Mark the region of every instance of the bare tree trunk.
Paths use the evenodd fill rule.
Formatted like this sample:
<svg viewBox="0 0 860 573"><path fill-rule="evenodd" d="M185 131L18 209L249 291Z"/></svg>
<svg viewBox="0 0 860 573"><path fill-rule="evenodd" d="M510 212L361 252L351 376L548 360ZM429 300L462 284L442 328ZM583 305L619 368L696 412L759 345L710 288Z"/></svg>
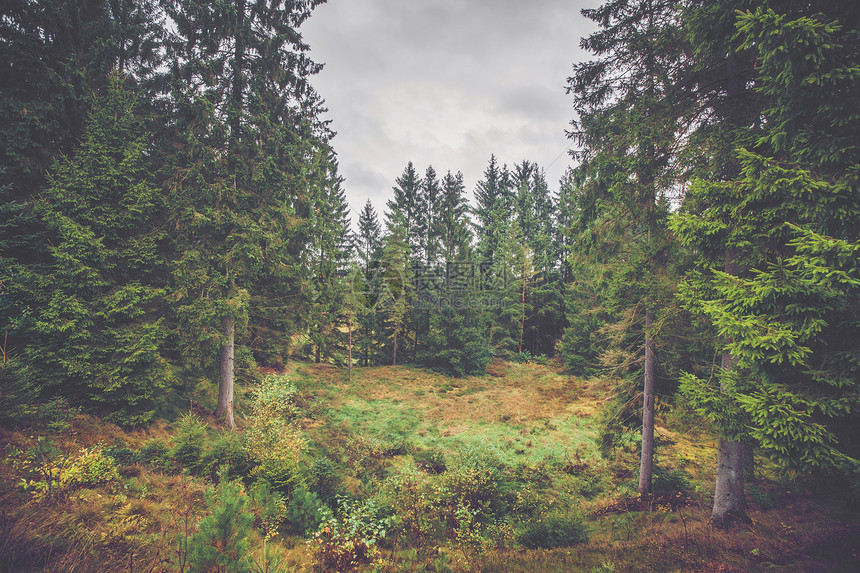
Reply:
<svg viewBox="0 0 860 573"><path fill-rule="evenodd" d="M655 345L652 330L654 317L652 311L647 309L645 319L645 354L644 377L643 408L643 421L641 447L640 470L638 489L638 493L643 494L651 493L652 487L654 436L655 370Z"/></svg>
<svg viewBox="0 0 860 573"><path fill-rule="evenodd" d="M524 331L524 326L526 311L526 287L527 277L526 264L524 259L523 270L523 279L521 303L522 307L522 313L520 329L520 333L519 348L518 353L522 354L523 347Z"/></svg>
<svg viewBox="0 0 860 573"><path fill-rule="evenodd" d="M352 378L352 372L353 360L352 356L353 344L353 314L351 311L350 315L349 326L349 340L348 363L348 381L351 382Z"/></svg>
<svg viewBox="0 0 860 573"><path fill-rule="evenodd" d="M718 453L715 486L714 503L712 511L711 522L714 526L723 529L727 529L737 520L750 521L745 512L744 483L744 472L745 451L750 446L738 441L734 441L720 437L718 444ZM725 272L734 276L739 276L742 271L739 261L740 253L732 249L727 249L726 253ZM723 355L721 366L724 371L730 371L735 367L736 361L732 355L728 352ZM725 391L725 385L721 383L721 391Z"/></svg>
<svg viewBox="0 0 860 573"><path fill-rule="evenodd" d="M226 340L221 349L220 373L218 401L214 414L217 418L226 418L227 425L231 430L235 428L233 413L234 360L235 346L235 324L233 319L229 318L224 320L224 335Z"/></svg>
<svg viewBox="0 0 860 573"><path fill-rule="evenodd" d="M392 366L396 366L397 351L398 343L398 339L397 332L395 331L393 339L393 357Z"/></svg>

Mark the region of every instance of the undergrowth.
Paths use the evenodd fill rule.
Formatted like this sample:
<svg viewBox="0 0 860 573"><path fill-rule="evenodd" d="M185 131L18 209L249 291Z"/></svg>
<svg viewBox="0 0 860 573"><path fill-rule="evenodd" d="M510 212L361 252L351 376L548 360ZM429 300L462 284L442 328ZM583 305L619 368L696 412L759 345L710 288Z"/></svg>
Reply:
<svg viewBox="0 0 860 573"><path fill-rule="evenodd" d="M666 408L658 425L653 498L636 496L637 439L630 427L616 422L620 406L612 382L576 379L545 365L525 361L491 364L492 375L457 379L411 367L356 369L351 386L339 369L298 364L245 390L238 432L224 432L202 406L193 406L169 425L159 421L143 431L127 432L56 404L24 426L4 429L0 523L0 571L189 571L218 569L233 571L675 571L856 570L857 512L803 494L763 463L748 488L751 524L727 533L710 529L708 515L713 476L713 438L688 410Z"/></svg>

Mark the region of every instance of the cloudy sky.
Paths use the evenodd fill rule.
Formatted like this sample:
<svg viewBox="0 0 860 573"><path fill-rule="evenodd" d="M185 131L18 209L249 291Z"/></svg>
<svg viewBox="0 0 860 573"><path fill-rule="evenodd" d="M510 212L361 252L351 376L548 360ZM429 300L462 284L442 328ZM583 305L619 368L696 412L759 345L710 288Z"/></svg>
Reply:
<svg viewBox="0 0 860 573"><path fill-rule="evenodd" d="M441 175L462 170L470 198L493 152L500 163L513 164L527 158L545 168L552 191L571 160L566 152L570 145L563 131L572 117L571 100L563 90L573 62L586 57L579 48L579 39L594 28L580 14L580 8L600 5L599 0L344 0L331 0L318 7L302 29L313 59L326 65L313 84L325 99L336 135L334 142L355 224L360 209L369 198L381 216L395 180L411 160L422 175L429 164Z"/></svg>

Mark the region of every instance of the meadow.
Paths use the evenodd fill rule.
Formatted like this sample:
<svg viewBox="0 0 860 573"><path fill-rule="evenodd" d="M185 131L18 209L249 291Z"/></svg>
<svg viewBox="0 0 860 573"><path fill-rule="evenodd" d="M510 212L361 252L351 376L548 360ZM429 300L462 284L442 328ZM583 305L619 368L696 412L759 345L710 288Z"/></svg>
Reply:
<svg viewBox="0 0 860 573"><path fill-rule="evenodd" d="M349 382L346 371L330 365L292 362L283 373L271 373L266 391L250 384L237 393L237 432L223 431L209 414L214 397L202 389L178 420L127 431L59 403L47 404L24 413L2 430L0 565L1 571L587 571L737 571L857 571L860 522L856 508L838 502L759 457L747 487L749 522L724 532L708 525L715 466L715 438L705 422L683 406L658 403L656 471L653 496L637 496L638 437L616 418L636 411L637 404L618 402L618 381L576 378L549 361L517 363L493 360L486 375L456 378L412 366L357 368ZM222 540L210 534L219 518ZM205 551L211 546L223 551L217 559Z"/></svg>

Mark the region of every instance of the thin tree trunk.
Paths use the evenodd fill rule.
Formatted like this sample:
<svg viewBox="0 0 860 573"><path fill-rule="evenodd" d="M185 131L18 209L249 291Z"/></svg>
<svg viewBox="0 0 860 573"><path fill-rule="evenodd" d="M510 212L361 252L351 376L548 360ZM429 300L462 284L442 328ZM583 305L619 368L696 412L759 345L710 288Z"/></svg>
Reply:
<svg viewBox="0 0 860 573"><path fill-rule="evenodd" d="M233 413L234 360L235 346L235 324L233 319L229 318L224 320L224 335L226 340L221 349L219 392L217 405L214 414L217 418L226 418L227 425L231 430L235 428Z"/></svg>
<svg viewBox="0 0 860 573"><path fill-rule="evenodd" d="M645 319L645 354L644 377L643 410L643 421L641 447L640 470L638 489L638 494L647 494L652 492L652 485L654 438L655 369L655 345L652 330L654 317L652 311L647 309Z"/></svg>
<svg viewBox="0 0 860 573"><path fill-rule="evenodd" d="M397 351L398 343L398 339L397 332L395 331L393 339L393 355L392 366L396 366Z"/></svg>
<svg viewBox="0 0 860 573"><path fill-rule="evenodd" d="M522 304L522 312L520 330L519 349L518 351L521 356L522 354L523 346L524 330L524 326L526 311L526 285L527 277L526 264L524 260L523 269L523 280L521 304Z"/></svg>
<svg viewBox="0 0 860 573"><path fill-rule="evenodd" d="M711 522L716 528L727 529L737 520L746 522L750 520L745 511L744 484L744 467L745 449L750 447L740 442L721 437L718 441L718 453L714 500ZM726 253L725 272L734 276L740 276L742 269L739 263L740 253L732 249L727 249ZM735 367L736 361L732 355L728 352L723 355L721 366L724 371L730 371ZM724 382L721 386L721 391L726 391Z"/></svg>
<svg viewBox="0 0 860 573"><path fill-rule="evenodd" d="M353 360L352 356L353 346L353 314L351 311L350 315L349 326L349 340L348 363L348 381L351 382L352 378L352 372Z"/></svg>

